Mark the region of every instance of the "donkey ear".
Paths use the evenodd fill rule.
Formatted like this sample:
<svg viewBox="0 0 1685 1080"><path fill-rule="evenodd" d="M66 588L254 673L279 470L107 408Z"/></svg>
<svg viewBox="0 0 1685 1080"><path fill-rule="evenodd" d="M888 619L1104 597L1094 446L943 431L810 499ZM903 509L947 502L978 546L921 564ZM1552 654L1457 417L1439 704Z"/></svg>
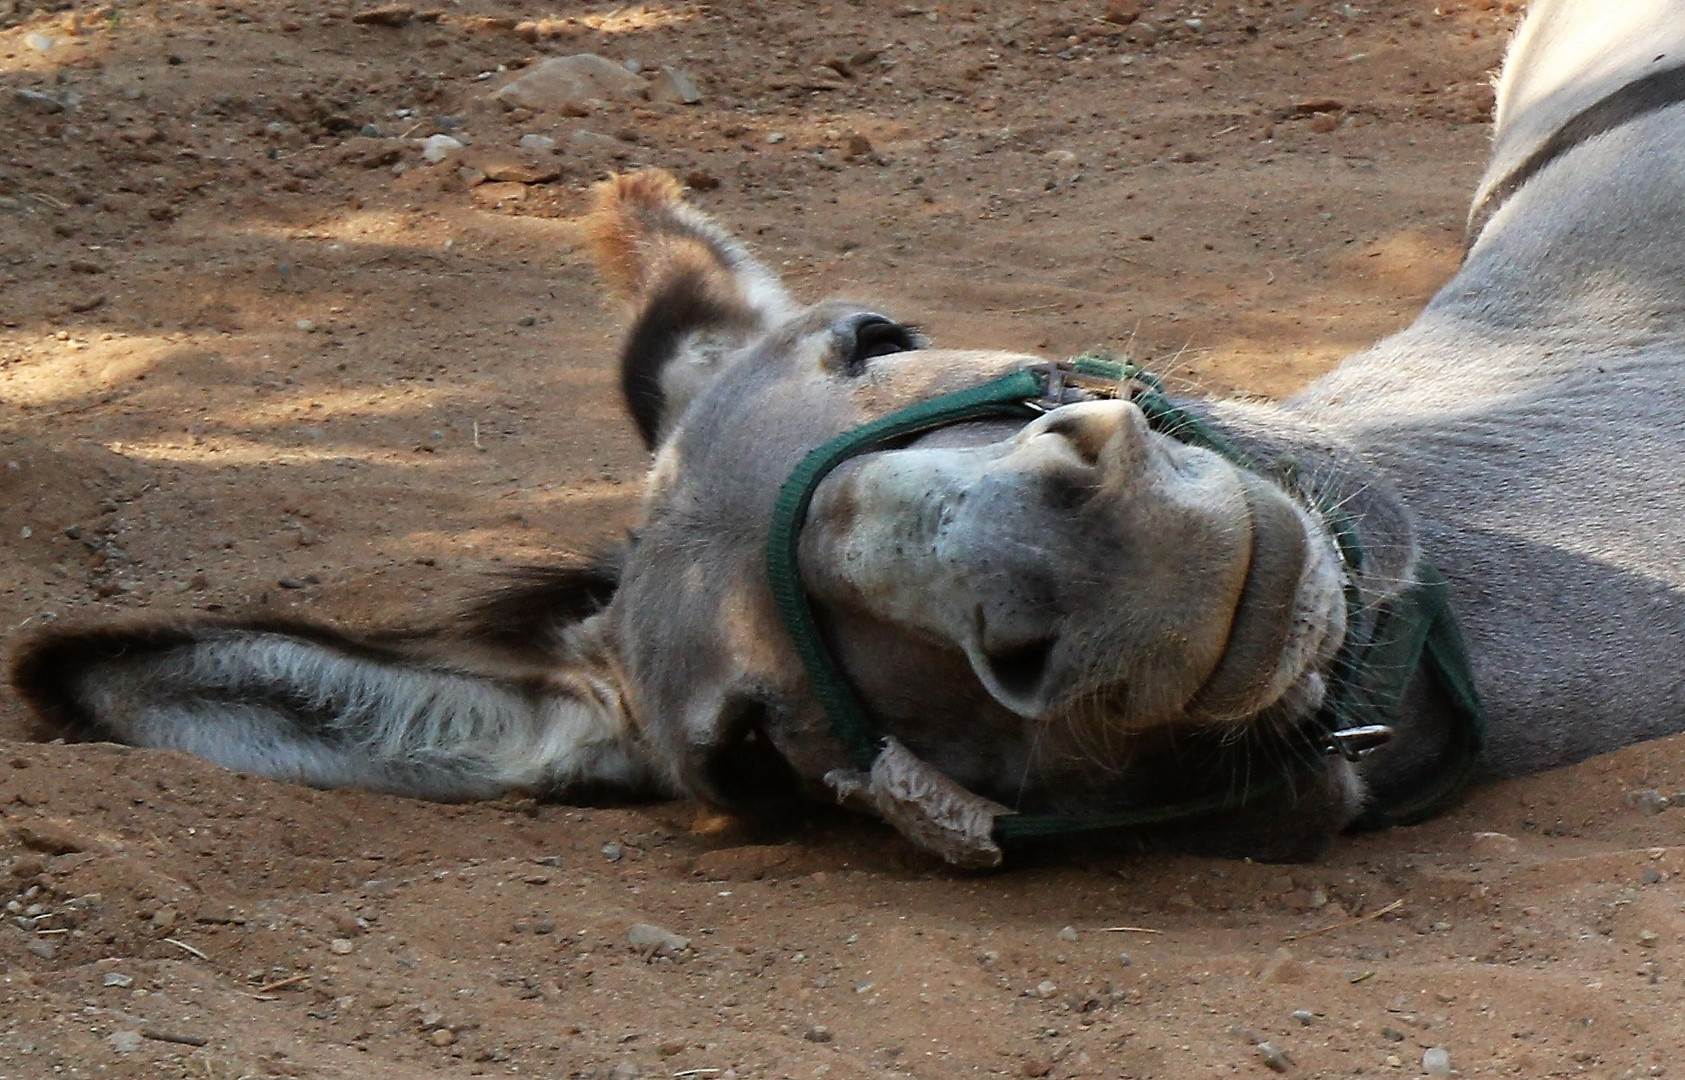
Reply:
<svg viewBox="0 0 1685 1080"><path fill-rule="evenodd" d="M715 376L724 357L793 314L794 304L777 279L722 228L683 200L681 184L665 171L648 170L609 179L595 186L595 204L585 223L600 271L611 291L630 306L634 318L622 349L620 375L624 400L647 446L654 448L689 402Z"/></svg>

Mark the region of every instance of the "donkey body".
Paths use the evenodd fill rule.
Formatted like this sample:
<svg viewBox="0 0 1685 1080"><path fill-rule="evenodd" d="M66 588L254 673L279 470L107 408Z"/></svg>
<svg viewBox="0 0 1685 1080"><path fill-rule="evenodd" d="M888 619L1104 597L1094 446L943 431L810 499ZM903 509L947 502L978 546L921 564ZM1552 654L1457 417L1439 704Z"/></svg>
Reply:
<svg viewBox="0 0 1685 1080"><path fill-rule="evenodd" d="M1383 611L1418 580L1427 554L1449 577L1491 723L1484 769L1498 775L1549 767L1685 726L1685 222L1685 110L1660 91L1685 39L1685 4L1541 0L1516 39L1500 91L1494 159L1477 197L1467 263L1413 324L1279 405L1186 401L1178 407L1237 450L1229 458L1154 430L1132 400L1075 400L1034 419L954 421L851 459L816 483L796 561L832 658L889 743L883 769L851 760L778 613L763 553L782 480L807 453L848 431L1034 363L1017 353L939 351L889 316L838 300L806 308L659 173L620 178L603 186L591 223L604 276L634 312L621 365L627 405L655 455L637 536L616 569L534 572L444 628L364 639L314 626L209 622L44 632L18 651L13 682L54 731L186 750L241 769L323 786L357 785L435 799L472 799L520 787L567 800L599 793L693 796L747 808L795 797L845 798L882 813L915 841L958 862L991 861L943 836L1014 811L1077 815L1141 809L1128 836L1138 844L1270 858L1310 857L1372 805L1433 782L1450 767L1457 711L1443 686L1420 673L1401 680L1394 741L1360 761L1328 755L1274 787L1260 782L1327 736L1314 722L1337 679L1344 642L1381 631ZM1150 808L1182 802L1206 809L1157 824Z"/></svg>

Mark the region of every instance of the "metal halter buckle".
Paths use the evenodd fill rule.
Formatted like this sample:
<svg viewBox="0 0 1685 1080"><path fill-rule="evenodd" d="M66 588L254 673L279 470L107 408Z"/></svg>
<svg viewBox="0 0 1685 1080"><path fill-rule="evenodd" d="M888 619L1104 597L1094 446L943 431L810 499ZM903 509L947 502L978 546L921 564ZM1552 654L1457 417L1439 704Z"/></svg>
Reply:
<svg viewBox="0 0 1685 1080"><path fill-rule="evenodd" d="M1349 762L1358 762L1394 737L1394 728L1384 725L1365 725L1336 730L1329 733L1325 753L1338 754Z"/></svg>
<svg viewBox="0 0 1685 1080"><path fill-rule="evenodd" d="M1127 398L1132 396L1131 384L1136 381L1128 368L1120 365L1123 374L1115 378L1077 369L1068 361L1034 364L1029 369L1042 377L1043 391L1040 400L1024 402L1031 408L1045 412L1064 405L1097 400Z"/></svg>

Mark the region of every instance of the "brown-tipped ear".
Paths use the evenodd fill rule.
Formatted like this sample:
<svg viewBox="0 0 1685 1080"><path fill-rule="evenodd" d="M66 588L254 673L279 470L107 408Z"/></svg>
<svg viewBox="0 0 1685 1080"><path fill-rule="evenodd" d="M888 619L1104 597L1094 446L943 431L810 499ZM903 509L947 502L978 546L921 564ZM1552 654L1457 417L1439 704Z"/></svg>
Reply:
<svg viewBox="0 0 1685 1080"><path fill-rule="evenodd" d="M599 269L610 290L632 308L633 320L621 353L621 385L626 404L647 445L653 448L691 399L712 379L724 358L790 315L795 306L779 282L721 227L684 201L680 183L664 170L647 170L611 178L595 186L593 207L585 223Z"/></svg>

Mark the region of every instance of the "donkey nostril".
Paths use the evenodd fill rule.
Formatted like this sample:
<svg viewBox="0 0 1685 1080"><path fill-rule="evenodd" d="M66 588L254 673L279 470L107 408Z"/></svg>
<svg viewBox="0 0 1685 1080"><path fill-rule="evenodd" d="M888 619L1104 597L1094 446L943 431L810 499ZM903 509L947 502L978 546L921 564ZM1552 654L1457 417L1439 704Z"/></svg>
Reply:
<svg viewBox="0 0 1685 1080"><path fill-rule="evenodd" d="M1101 492L1101 486L1093 474L1079 473L1075 470L1050 472L1042 482L1042 491L1045 504L1050 510L1066 512L1079 510Z"/></svg>
<svg viewBox="0 0 1685 1080"><path fill-rule="evenodd" d="M1116 436L1124 422L1122 410L1114 403L1106 402L1067 406L1051 414L1045 432L1063 438L1088 466L1097 466L1108 443Z"/></svg>
<svg viewBox="0 0 1685 1080"><path fill-rule="evenodd" d="M984 656L990 671L1002 691L1015 698L1026 699L1034 696L1044 681L1057 638L1047 637L1020 645L985 651Z"/></svg>

